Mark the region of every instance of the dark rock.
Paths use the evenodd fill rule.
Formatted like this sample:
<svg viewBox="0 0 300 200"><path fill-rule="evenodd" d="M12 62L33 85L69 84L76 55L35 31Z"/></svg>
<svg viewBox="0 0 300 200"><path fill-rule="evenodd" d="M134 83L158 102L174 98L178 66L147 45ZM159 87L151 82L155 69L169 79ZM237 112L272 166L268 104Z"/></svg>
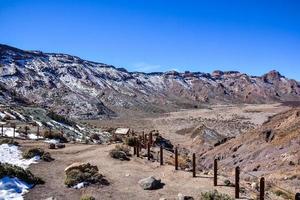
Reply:
<svg viewBox="0 0 300 200"><path fill-rule="evenodd" d="M156 179L152 176L142 179L138 182L141 187L145 190L152 190L161 188L164 185L162 184L160 179Z"/></svg>

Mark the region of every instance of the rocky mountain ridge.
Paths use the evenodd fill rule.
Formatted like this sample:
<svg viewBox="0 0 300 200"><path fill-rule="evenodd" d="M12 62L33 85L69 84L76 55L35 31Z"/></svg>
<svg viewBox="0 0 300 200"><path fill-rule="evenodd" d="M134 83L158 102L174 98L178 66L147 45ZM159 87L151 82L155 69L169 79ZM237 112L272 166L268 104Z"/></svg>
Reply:
<svg viewBox="0 0 300 200"><path fill-rule="evenodd" d="M148 113L169 111L174 109L198 107L202 104L219 103L268 103L273 102L296 101L300 100L300 83L282 76L278 71L272 71L262 76L251 76L236 71L205 73L188 71L181 73L175 71L147 73L137 72L129 72L122 68L117 68L113 66L84 60L78 57L65 54L45 53L38 51L26 51L5 45L0 45L0 100L9 104L16 103L29 104L49 108L60 114L67 115L74 118L86 119L99 118L105 116L115 116L124 112L144 112Z"/></svg>

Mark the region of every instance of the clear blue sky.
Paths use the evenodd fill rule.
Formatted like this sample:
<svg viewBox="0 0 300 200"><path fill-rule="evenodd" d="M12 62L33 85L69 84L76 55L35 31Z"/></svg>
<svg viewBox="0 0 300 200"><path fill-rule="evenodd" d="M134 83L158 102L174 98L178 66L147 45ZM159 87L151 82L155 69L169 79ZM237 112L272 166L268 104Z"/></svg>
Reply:
<svg viewBox="0 0 300 200"><path fill-rule="evenodd" d="M199 1L184 0L180 1L174 0L100 0L96 1L86 0L82 1L70 0L0 0L0 43L11 45L22 49L35 50L41 50L47 52L61 52L79 56L85 59L102 62L120 67L124 67L131 71L164 71L174 69L181 71L189 70L193 71L210 72L216 69L225 70L236 70L255 75L260 75L272 69L276 69L288 77L300 80L300 1L284 0L280 1L274 0L267 1L261 0L240 0L236 1L224 0L215 0Z"/></svg>

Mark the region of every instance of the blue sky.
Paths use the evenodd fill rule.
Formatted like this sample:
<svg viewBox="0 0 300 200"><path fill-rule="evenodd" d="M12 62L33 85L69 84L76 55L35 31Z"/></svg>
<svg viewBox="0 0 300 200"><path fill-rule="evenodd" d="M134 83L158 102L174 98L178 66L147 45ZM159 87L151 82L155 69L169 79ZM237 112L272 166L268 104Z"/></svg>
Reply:
<svg viewBox="0 0 300 200"><path fill-rule="evenodd" d="M300 1L284 0L280 1L276 0L269 1L259 0L217 1L211 0L203 1L181 0L100 0L96 1L56 0L49 1L35 0L0 0L0 43L11 45L23 49L66 53L78 56L85 59L111 64L120 67L124 67L130 71L165 71L175 69L179 71L192 71L211 72L216 69L225 70L236 70L253 75L261 75L273 69L277 70L288 77L300 80Z"/></svg>

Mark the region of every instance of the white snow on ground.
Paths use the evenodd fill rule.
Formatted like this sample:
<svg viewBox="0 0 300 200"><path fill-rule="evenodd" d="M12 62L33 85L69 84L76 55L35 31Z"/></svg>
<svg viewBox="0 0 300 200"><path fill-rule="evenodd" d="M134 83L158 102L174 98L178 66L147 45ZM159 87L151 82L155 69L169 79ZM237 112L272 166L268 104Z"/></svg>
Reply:
<svg viewBox="0 0 300 200"><path fill-rule="evenodd" d="M43 142L56 144L60 143L60 140L54 139L47 139Z"/></svg>
<svg viewBox="0 0 300 200"><path fill-rule="evenodd" d="M4 114L5 114L11 118L11 119L15 119L17 118L13 115L5 111L4 110Z"/></svg>
<svg viewBox="0 0 300 200"><path fill-rule="evenodd" d="M6 176L0 179L0 200L23 200L23 196L22 195L27 192L33 186L31 185L26 183L17 178L11 178ZM16 165L25 169L29 167L30 164L35 163L40 159L37 155L36 157L29 159L23 159L22 157L22 153L17 146L13 145L3 144L1 145L0 146L0 163L7 163L11 164Z"/></svg>
<svg viewBox="0 0 300 200"><path fill-rule="evenodd" d="M31 133L27 135L28 138L32 140L43 139L43 137L42 136L38 136L35 134Z"/></svg>
<svg viewBox="0 0 300 200"><path fill-rule="evenodd" d="M0 118L3 119L6 115L4 113L0 112Z"/></svg>
<svg viewBox="0 0 300 200"><path fill-rule="evenodd" d="M75 189L80 189L88 185L88 183L86 182L81 182L76 185L72 187Z"/></svg>
<svg viewBox="0 0 300 200"><path fill-rule="evenodd" d="M28 184L25 182L17 178L11 178L7 176L6 176L1 179L0 180L0 200L23 200L23 196L22 195L26 193L32 186L33 185Z"/></svg>
<svg viewBox="0 0 300 200"><path fill-rule="evenodd" d="M4 136L13 137L13 128L3 128L3 132ZM18 137L19 135L19 134L16 130L15 132L15 137Z"/></svg>
<svg viewBox="0 0 300 200"><path fill-rule="evenodd" d="M29 167L29 165L33 163L37 163L37 162L40 158L37 156L33 158L29 159L23 159L22 157L22 153L17 146L13 145L4 144L0 145L0 162L3 163L7 163L11 164L16 165L25 169Z"/></svg>

